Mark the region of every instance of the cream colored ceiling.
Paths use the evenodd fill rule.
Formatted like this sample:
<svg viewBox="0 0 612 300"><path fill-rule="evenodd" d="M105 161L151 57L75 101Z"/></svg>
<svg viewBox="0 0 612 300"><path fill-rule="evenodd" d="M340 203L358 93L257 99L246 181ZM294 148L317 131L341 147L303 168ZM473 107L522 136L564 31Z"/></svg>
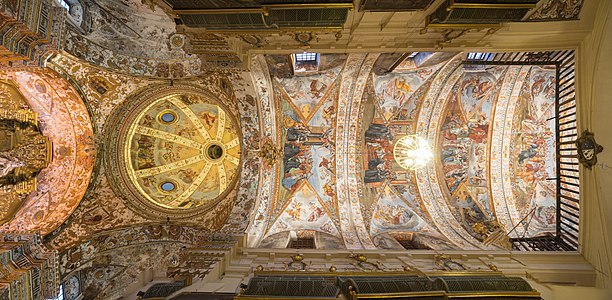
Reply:
<svg viewBox="0 0 612 300"><path fill-rule="evenodd" d="M440 42L461 32L436 29L422 30L425 26L425 17L444 1L436 0L427 10L411 12L377 12L359 11L359 0L354 3L355 9L350 10L347 20L342 30L302 32L312 34L313 39L304 45L294 39L299 31L226 33L212 34L200 29L196 30L174 25L172 14L155 5L147 5L135 0L128 1L104 0L90 4L87 14L92 20L90 28L85 29L75 26L69 26L65 51L100 66L130 74L167 78L182 78L200 74L206 70L224 68L249 68L251 54L291 53L306 50L331 53L368 52L405 52L432 49L441 50ZM590 22L576 20L560 22L521 22L507 23L495 30L481 29L468 30L455 39L443 45L445 50L486 49L525 50L546 49L553 44L558 47L574 47L590 30ZM586 1L580 16L584 20L591 19L585 15L594 13L595 1ZM552 0L542 1L530 14L549 3L557 3ZM253 35L261 41L257 46L247 43ZM557 7L553 6L551 11L556 11ZM155 4L154 0L145 3Z"/></svg>

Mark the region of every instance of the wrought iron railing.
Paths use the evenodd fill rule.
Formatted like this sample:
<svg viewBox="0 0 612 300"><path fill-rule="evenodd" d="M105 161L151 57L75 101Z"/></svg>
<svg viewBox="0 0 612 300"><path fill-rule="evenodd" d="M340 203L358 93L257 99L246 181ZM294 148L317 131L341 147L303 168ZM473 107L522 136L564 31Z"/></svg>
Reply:
<svg viewBox="0 0 612 300"><path fill-rule="evenodd" d="M574 69L575 65L575 56L573 50L562 50L558 51L526 52L480 53L469 55L466 64L521 65L556 65L556 95L555 116L550 120L555 119L556 137L556 177L547 179L556 181L556 231L554 235L545 237L517 238L511 239L514 250L535 251L576 251L578 247L580 198L579 189L579 164L575 142L578 136L576 118L575 77Z"/></svg>

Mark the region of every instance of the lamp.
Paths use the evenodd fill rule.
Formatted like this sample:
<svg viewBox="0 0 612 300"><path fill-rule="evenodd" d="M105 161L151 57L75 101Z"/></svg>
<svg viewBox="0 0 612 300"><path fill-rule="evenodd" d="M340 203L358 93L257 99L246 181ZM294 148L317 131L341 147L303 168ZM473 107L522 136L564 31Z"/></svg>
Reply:
<svg viewBox="0 0 612 300"><path fill-rule="evenodd" d="M408 135L399 139L396 143L393 150L394 157L396 161L402 168L406 169L415 170L425 166L433 157L433 152L428 142L424 139L416 135Z"/></svg>

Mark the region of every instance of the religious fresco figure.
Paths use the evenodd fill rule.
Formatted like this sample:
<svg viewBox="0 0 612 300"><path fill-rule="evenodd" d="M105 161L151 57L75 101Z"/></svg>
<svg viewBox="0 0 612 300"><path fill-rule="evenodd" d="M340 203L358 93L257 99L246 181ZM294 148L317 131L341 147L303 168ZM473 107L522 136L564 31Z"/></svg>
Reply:
<svg viewBox="0 0 612 300"><path fill-rule="evenodd" d="M365 133L367 168L364 172L364 183L379 183L392 177L392 163L394 162L393 151L393 136L389 128L385 124L371 123Z"/></svg>

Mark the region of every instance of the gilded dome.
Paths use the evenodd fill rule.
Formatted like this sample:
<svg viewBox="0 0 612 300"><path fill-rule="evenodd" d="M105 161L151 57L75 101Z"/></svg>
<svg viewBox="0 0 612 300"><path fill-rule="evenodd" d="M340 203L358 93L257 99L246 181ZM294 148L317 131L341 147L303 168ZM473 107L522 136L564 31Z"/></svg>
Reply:
<svg viewBox="0 0 612 300"><path fill-rule="evenodd" d="M233 116L220 102L203 91L198 91L180 88L164 88L159 92L146 92L128 100L129 109L125 109L115 113L117 130L110 131L111 140L109 145L112 150L109 161L113 166L117 165L120 176L120 185L126 185L131 192L125 196L141 206L170 215L190 215L198 209L209 208L216 203L234 186L240 162L240 139L238 125ZM113 165L113 160L119 163Z"/></svg>

